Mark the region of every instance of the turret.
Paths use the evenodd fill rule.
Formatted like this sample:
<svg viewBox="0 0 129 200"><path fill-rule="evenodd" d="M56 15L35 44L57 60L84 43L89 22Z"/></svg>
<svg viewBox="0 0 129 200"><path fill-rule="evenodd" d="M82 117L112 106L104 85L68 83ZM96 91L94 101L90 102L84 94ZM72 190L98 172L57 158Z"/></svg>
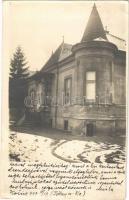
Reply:
<svg viewBox="0 0 129 200"><path fill-rule="evenodd" d="M76 64L76 72L77 90L76 92L77 96L85 96L87 102L102 103L110 104L112 103L113 93L112 78L113 70L113 62L115 55L117 51L117 46L107 40L106 33L105 31L95 4L94 4L90 17L82 38L81 42L73 46L72 50L75 56Z"/></svg>

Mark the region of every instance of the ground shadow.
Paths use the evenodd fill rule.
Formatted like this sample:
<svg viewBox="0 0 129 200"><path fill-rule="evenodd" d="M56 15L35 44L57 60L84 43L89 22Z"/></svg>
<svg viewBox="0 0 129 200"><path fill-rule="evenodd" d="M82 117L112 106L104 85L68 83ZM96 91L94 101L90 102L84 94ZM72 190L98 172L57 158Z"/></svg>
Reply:
<svg viewBox="0 0 129 200"><path fill-rule="evenodd" d="M16 133L20 132L21 133L30 134L34 135L41 136L55 140L55 143L60 140L64 140L69 141L74 140L87 141L91 141L95 142L99 144L102 143L117 144L122 146L123 148L125 145L125 135L122 136L124 137L121 137L117 135L111 136L107 134L106 135L102 133L103 134L100 134L96 133L95 135L91 137L83 136L79 134L74 135L74 133L66 131L56 129L52 128L36 127L12 127L11 126L10 131L15 131Z"/></svg>

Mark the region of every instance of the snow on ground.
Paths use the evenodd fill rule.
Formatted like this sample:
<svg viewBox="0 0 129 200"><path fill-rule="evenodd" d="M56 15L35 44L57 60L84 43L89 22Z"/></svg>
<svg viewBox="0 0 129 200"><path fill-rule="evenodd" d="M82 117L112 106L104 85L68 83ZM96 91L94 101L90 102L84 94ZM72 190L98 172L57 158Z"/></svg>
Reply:
<svg viewBox="0 0 129 200"><path fill-rule="evenodd" d="M11 160L20 161L31 161L31 162L35 161L54 162L85 162L85 163L89 162L104 163L104 162L109 163L124 163L125 161L125 149L121 146L117 144L112 144L105 142L104 143L100 142L88 141L72 140L64 140L58 138L54 139L47 137L29 134L16 132L11 132L10 136L9 145L9 149L10 153L9 155Z"/></svg>
<svg viewBox="0 0 129 200"><path fill-rule="evenodd" d="M66 159L73 161L92 162L105 163L103 162L116 163L114 162L123 163L125 160L125 150L122 150L121 146L120 146L116 144L103 143L99 143L87 141L82 141L72 140L74 141L70 141L61 146L56 149L55 153L60 156Z"/></svg>
<svg viewBox="0 0 129 200"><path fill-rule="evenodd" d="M30 162L37 161L47 161L56 162L58 159L51 154L51 148L50 148L53 141L52 139L40 136L33 135L29 134L21 133L17 133L13 132L10 137L10 141L9 145L10 151L10 156L11 160L24 161L32 161Z"/></svg>

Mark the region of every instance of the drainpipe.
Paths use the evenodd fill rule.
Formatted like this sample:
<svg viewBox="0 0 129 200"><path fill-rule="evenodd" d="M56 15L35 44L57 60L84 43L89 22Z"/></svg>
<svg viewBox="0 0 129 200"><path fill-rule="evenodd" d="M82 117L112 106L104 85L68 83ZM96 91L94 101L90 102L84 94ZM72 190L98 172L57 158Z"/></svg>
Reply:
<svg viewBox="0 0 129 200"><path fill-rule="evenodd" d="M58 107L57 103L58 105L58 90L59 76L59 67L57 63L57 68L56 77L57 75L56 80L56 103L55 107L56 105L55 110L55 128L57 128L57 117Z"/></svg>

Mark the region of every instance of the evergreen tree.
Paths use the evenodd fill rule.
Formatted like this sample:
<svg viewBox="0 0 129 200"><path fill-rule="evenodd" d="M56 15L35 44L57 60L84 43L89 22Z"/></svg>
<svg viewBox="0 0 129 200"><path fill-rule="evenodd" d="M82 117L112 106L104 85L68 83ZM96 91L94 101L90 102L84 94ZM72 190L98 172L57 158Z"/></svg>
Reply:
<svg viewBox="0 0 129 200"><path fill-rule="evenodd" d="M28 71L28 67L26 67L27 64L26 59L23 52L22 51L21 47L17 47L16 51L13 55L13 58L11 59L10 66L11 66L10 69L9 86L9 106L15 108L19 109L23 107L24 107L24 99L27 94L27 79L29 74Z"/></svg>
<svg viewBox="0 0 129 200"><path fill-rule="evenodd" d="M18 80L25 80L28 76L29 75L28 71L28 67L26 67L27 63L23 52L22 53L21 47L17 47L16 51L13 56L13 60L12 58L10 64L11 65L10 72L10 77L11 79L16 81L16 80L20 81Z"/></svg>

